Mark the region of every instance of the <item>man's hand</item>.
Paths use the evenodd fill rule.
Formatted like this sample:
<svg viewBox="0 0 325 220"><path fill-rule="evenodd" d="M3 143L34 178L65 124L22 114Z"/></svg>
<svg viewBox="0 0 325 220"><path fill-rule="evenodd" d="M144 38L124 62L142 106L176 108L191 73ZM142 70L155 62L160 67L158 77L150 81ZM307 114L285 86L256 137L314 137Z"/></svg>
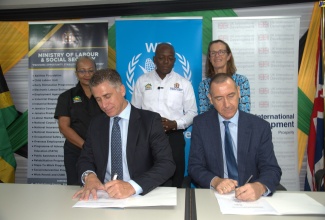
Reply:
<svg viewBox="0 0 325 220"><path fill-rule="evenodd" d="M167 132L171 130L177 130L177 123L176 121L172 121L166 118L163 118L162 116L162 124L165 132Z"/></svg>
<svg viewBox="0 0 325 220"><path fill-rule="evenodd" d="M135 190L131 184L130 183L119 180L113 180L106 183L105 184L105 190L108 194L110 197L115 198L121 199L130 197L131 195L135 194Z"/></svg>
<svg viewBox="0 0 325 220"><path fill-rule="evenodd" d="M211 184L214 189L220 194L226 194L234 190L238 184L239 183L235 180L229 179L225 179L217 177L216 177L212 180Z"/></svg>
<svg viewBox="0 0 325 220"><path fill-rule="evenodd" d="M253 182L255 183L250 183L243 185L245 186L240 187L235 190L235 197L240 200L247 201L254 201L259 199L266 191L266 187L262 184L259 182Z"/></svg>
<svg viewBox="0 0 325 220"><path fill-rule="evenodd" d="M79 195L79 200L88 200L91 192L94 199L97 199L97 190L105 190L104 186L97 177L96 175L91 173L85 179L85 184L83 188L75 193L73 196L73 199L78 197Z"/></svg>

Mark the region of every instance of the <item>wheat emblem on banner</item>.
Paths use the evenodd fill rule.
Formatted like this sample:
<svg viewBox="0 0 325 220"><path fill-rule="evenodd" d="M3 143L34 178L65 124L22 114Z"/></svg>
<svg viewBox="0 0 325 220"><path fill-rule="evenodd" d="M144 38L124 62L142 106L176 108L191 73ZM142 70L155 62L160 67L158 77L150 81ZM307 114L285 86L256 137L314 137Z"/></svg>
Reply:
<svg viewBox="0 0 325 220"><path fill-rule="evenodd" d="M191 81L191 79L192 73L190 68L190 64L186 59L184 55L179 55L181 54L176 53L177 56L179 61L182 65L183 73L184 78L185 78L190 81Z"/></svg>
<svg viewBox="0 0 325 220"><path fill-rule="evenodd" d="M133 94L134 86L135 82L134 81L134 73L136 66L136 65L139 61L139 57L140 57L142 53L141 53L137 55L132 57L132 59L129 63L128 65L128 69L126 73L127 81L127 87L128 87L131 94Z"/></svg>

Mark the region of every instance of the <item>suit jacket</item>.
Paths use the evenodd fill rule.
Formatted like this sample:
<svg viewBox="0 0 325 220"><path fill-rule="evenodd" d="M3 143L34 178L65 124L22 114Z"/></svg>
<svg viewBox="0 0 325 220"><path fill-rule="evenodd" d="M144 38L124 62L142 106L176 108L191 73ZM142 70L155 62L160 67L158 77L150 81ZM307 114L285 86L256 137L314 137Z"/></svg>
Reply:
<svg viewBox="0 0 325 220"><path fill-rule="evenodd" d="M171 148L167 137L163 129L160 115L156 113L144 110L141 110L131 106L131 110L128 131L126 151L128 167L131 179L141 186L143 190L142 194L146 194L169 179L173 174L175 170L175 165L172 156ZM104 113L92 119L89 127L81 155L78 161L77 166L80 177L87 170L95 171L99 180L104 182L105 175L108 161L109 131L110 118Z"/></svg>
<svg viewBox="0 0 325 220"><path fill-rule="evenodd" d="M238 128L238 136L237 157L239 186L243 186L251 174L253 176L250 182L260 182L269 188L273 193L279 184L282 172L277 162L274 152L272 140L272 135L269 123L262 119L254 115L239 111ZM194 118L191 137L191 144L188 169L191 177L198 186L205 188L210 188L210 181L216 176L224 179L224 167L222 147L222 142L218 116L218 112L214 109L211 110Z"/></svg>

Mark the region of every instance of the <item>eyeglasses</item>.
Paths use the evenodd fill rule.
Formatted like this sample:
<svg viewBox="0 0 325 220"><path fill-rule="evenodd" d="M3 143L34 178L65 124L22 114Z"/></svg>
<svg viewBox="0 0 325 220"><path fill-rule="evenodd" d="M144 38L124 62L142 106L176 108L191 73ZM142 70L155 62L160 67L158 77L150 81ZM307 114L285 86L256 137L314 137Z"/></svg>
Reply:
<svg viewBox="0 0 325 220"><path fill-rule="evenodd" d="M221 56L222 56L228 53L228 51L226 50L221 50L217 51L210 51L209 55L211 56L209 57L214 57L218 55Z"/></svg>
<svg viewBox="0 0 325 220"><path fill-rule="evenodd" d="M96 71L92 70L77 70L77 73L83 75L87 73L90 74L92 74Z"/></svg>

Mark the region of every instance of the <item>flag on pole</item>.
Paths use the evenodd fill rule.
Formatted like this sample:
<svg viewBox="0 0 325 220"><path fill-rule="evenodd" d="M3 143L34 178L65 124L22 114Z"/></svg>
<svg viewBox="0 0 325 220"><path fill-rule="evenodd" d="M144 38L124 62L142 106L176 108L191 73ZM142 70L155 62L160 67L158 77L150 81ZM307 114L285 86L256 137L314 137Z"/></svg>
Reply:
<svg viewBox="0 0 325 220"><path fill-rule="evenodd" d="M11 183L15 182L15 173L16 163L11 144L8 134L7 129L12 122L18 117L18 113L15 108L13 104L12 100L6 81L2 72L1 65L0 68L0 138L0 182Z"/></svg>
<svg viewBox="0 0 325 220"><path fill-rule="evenodd" d="M305 191L316 191L315 179L314 175L318 170L323 168L324 160L324 114L324 108L323 87L324 81L323 76L322 65L321 40L319 35L318 43L317 56L317 67L315 73L315 79L316 93L314 101L313 109L310 122L310 129L308 138L307 155L307 172L305 182Z"/></svg>

